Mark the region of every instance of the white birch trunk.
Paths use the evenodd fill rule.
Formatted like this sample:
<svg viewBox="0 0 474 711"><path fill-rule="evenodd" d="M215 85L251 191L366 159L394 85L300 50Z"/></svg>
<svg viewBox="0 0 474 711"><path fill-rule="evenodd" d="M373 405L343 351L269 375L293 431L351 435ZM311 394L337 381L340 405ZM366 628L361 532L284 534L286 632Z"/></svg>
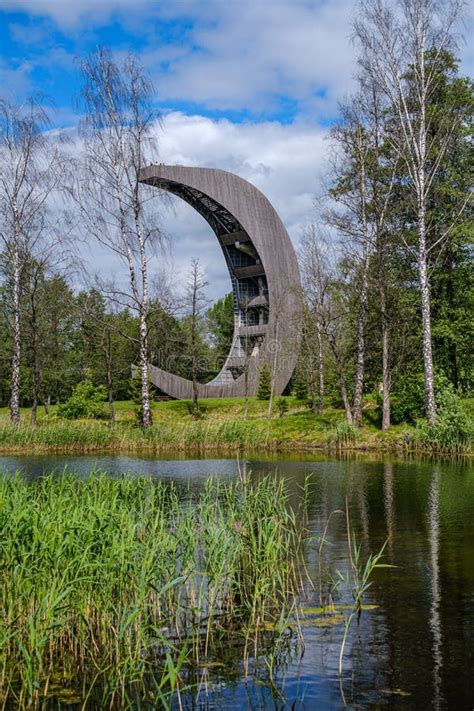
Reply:
<svg viewBox="0 0 474 711"><path fill-rule="evenodd" d="M16 238L13 250L12 281L13 279L13 341L12 364L12 374L10 404L10 415L12 424L16 425L20 425L20 376L21 342L20 286L21 270L18 243Z"/></svg>
<svg viewBox="0 0 474 711"><path fill-rule="evenodd" d="M419 245L418 254L418 266L421 297L422 330L423 348L424 377L425 385L425 403L426 417L432 425L436 419L436 406L434 384L434 374L432 350L430 300L426 247L425 224L425 208L424 201L419 205L418 228Z"/></svg>
<svg viewBox="0 0 474 711"><path fill-rule="evenodd" d="M391 424L390 401L390 389L391 383L389 353L389 330L387 313L385 287L381 280L379 286L379 293L381 308L382 332L382 430L388 430Z"/></svg>
<svg viewBox="0 0 474 711"><path fill-rule="evenodd" d="M361 289L358 318L357 347L357 354L354 395L353 412L353 420L355 425L360 427L362 423L362 405L364 378L365 362L365 334L368 303L368 279L370 260L370 252L366 244L364 257L362 283Z"/></svg>
<svg viewBox="0 0 474 711"><path fill-rule="evenodd" d="M357 126L357 145L359 156L359 164L360 181L359 185L360 201L360 209L363 245L362 281L359 306L357 338L357 353L354 394L353 409L353 422L359 428L362 423L362 405L365 363L365 334L368 304L369 271L370 261L370 242L367 217L366 176L366 153L360 133L361 128Z"/></svg>
<svg viewBox="0 0 474 711"><path fill-rule="evenodd" d="M421 300L423 351L425 399L426 416L430 425L436 421L436 406L434 384L434 374L432 350L431 321L429 283L427 263L426 228L426 202L427 198L425 180L426 158L426 103L427 103L425 82L424 43L420 42L421 46L420 55L420 64L421 84L423 91L420 103L420 123L418 145L419 157L417 175L418 229L418 265Z"/></svg>
<svg viewBox="0 0 474 711"><path fill-rule="evenodd" d="M148 310L149 304L148 281L147 264L145 247L138 216L136 211L136 219L135 219L137 238L139 243L142 290L139 319L140 317L139 330L139 357L141 377L143 426L148 427L152 424L152 420L149 389L148 364Z"/></svg>
<svg viewBox="0 0 474 711"><path fill-rule="evenodd" d="M141 381L142 427L148 427L152 424L150 400L149 395L148 364L148 349L147 326L147 319L145 310L141 307L139 315L139 365Z"/></svg>
<svg viewBox="0 0 474 711"><path fill-rule="evenodd" d="M318 410L319 414L322 414L324 410L324 393L325 389L324 376L324 362L323 343L321 331L319 324L317 326L318 356L318 364L319 386L319 403Z"/></svg>

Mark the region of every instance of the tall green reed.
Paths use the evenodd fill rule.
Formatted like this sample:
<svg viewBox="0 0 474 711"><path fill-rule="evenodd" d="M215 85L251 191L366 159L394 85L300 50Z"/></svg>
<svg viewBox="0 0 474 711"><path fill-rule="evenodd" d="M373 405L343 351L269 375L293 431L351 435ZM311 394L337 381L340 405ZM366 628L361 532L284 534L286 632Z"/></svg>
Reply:
<svg viewBox="0 0 474 711"><path fill-rule="evenodd" d="M338 670L339 676L342 677L344 652L350 628L354 619L359 623L362 611L363 600L372 583L371 577L376 569L393 567L392 565L380 562L386 546L386 541L377 553L369 555L364 564L361 554L361 546L357 542L355 535L351 528L348 500L346 496L345 507L348 555L350 566L348 574L344 575L338 570L339 581L351 590L352 600L348 613L344 619L344 631L339 653Z"/></svg>
<svg viewBox="0 0 474 711"><path fill-rule="evenodd" d="M211 660L232 640L238 640L244 662L264 643L268 621L280 621L290 614L295 597L301 592L302 582L297 571L302 555L301 535L283 482L268 478L252 484L223 484L217 480L209 481L198 496L189 491L183 496L173 484L126 476L116 479L97 472L85 480L66 472L30 483L18 476L0 478L0 566L2 570L0 600L4 614L0 621L0 702L23 708L40 708L45 700L66 698L73 690L85 708L90 701L122 709L133 695L150 694L164 706L187 685L184 668Z"/></svg>
<svg viewBox="0 0 474 711"><path fill-rule="evenodd" d="M0 424L0 448L4 451L51 451L82 452L106 450L151 451L156 452L168 450L197 452L207 450L238 451L242 449L276 449L276 441L272 433L270 424L266 421L241 422L223 421L210 421L158 422L150 428L144 429L125 423L119 423L112 429L104 422L84 422L53 420L39 423L35 429L28 424L17 427L6 424Z"/></svg>
<svg viewBox="0 0 474 711"><path fill-rule="evenodd" d="M337 449L353 446L357 442L358 436L358 429L351 423L350 423L345 419L338 421L332 429L327 433L326 441L329 447Z"/></svg>

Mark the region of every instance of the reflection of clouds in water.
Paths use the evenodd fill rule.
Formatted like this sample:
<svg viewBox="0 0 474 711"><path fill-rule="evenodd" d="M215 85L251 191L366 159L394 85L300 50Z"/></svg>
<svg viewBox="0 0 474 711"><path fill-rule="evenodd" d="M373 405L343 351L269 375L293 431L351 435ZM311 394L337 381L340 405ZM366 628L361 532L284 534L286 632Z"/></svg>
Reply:
<svg viewBox="0 0 474 711"><path fill-rule="evenodd" d="M84 477L89 475L92 470L105 472L117 476L124 474L141 475L182 482L190 481L202 484L203 480L213 476L223 479L231 479L237 477L238 471L237 464L234 459L198 460L182 459L162 460L154 458L105 455L89 456L34 455L30 456L0 457L0 468L12 473L19 471L29 478L33 479L51 471L59 473L66 470Z"/></svg>
<svg viewBox="0 0 474 711"><path fill-rule="evenodd" d="M441 671L443 663L442 654L442 634L440 610L441 597L440 578L439 545L440 532L439 509L439 495L440 473L438 466L434 466L432 483L429 491L428 508L429 539L431 568L431 578L430 582L431 602L429 623L433 638L433 659L434 663L433 674L434 689L433 708L437 710L441 708L443 700L441 690Z"/></svg>

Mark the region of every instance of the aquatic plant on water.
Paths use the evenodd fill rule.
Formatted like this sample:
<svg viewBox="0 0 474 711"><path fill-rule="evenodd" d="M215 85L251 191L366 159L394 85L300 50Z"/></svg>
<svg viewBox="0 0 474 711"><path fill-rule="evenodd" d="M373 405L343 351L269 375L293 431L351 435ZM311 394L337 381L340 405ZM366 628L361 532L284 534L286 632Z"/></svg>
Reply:
<svg viewBox="0 0 474 711"><path fill-rule="evenodd" d="M352 602L347 613L344 618L344 632L340 647L338 667L339 677L343 671L343 658L348 635L351 625L355 618L359 624L363 606L363 600L372 584L371 577L376 569L393 567L392 565L381 562L387 542L386 541L376 554L370 554L364 564L361 554L361 547L357 542L355 535L351 528L348 500L346 496L345 507L347 542L350 567L346 576L338 570L339 581L352 590Z"/></svg>

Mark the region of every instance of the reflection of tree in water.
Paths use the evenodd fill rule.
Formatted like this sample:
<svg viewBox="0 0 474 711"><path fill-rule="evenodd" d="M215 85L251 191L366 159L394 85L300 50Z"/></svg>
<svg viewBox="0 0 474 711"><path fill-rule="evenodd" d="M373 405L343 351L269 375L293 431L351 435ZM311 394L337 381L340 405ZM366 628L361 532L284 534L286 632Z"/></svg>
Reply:
<svg viewBox="0 0 474 711"><path fill-rule="evenodd" d="M385 519L387 531L387 537L388 543L387 547L390 563L393 564L394 560L394 545L395 527L396 521L394 485L393 468L393 463L388 461L384 463L383 472L383 483L384 501Z"/></svg>
<svg viewBox="0 0 474 711"><path fill-rule="evenodd" d="M257 655L251 654L244 663L243 659L245 650L243 641L236 638L232 644L224 643L219 650L215 649L215 659L199 668L188 668L183 676L184 691L181 695L182 708L186 710L213 711L230 707L254 709L265 708L285 708L291 705L285 698L285 679L288 668L298 658L298 647L296 637L290 633L283 636L268 632L260 641ZM173 707L180 708L177 700Z"/></svg>
<svg viewBox="0 0 474 711"><path fill-rule="evenodd" d="M437 710L441 708L443 701L441 690L441 671L443 663L442 654L442 633L440 611L441 596L439 550L440 538L440 518L439 513L440 499L440 473L439 466L433 466L433 476L429 492L428 509L428 522L431 572L430 581L430 590L431 600L429 624L433 639L432 645L433 653L433 683L434 687L433 708Z"/></svg>

